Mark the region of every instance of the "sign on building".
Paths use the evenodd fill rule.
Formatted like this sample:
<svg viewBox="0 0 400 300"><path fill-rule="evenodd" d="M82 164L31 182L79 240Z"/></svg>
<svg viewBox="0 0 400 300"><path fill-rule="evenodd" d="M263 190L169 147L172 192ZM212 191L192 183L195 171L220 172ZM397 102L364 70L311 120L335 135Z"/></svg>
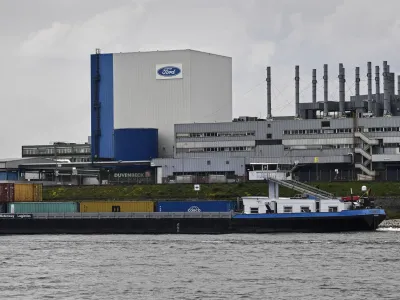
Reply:
<svg viewBox="0 0 400 300"><path fill-rule="evenodd" d="M164 80L167 79L182 79L183 77L183 71L182 64L178 63L173 63L171 64L157 64L156 67L156 79Z"/></svg>

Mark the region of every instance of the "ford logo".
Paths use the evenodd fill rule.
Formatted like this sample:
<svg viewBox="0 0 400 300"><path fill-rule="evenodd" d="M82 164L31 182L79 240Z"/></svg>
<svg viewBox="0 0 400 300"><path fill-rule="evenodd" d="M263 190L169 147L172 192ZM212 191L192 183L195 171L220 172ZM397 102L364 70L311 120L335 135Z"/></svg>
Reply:
<svg viewBox="0 0 400 300"><path fill-rule="evenodd" d="M181 73L181 70L179 68L172 66L167 66L162 68L161 68L157 71L158 75L165 77L172 77L176 76Z"/></svg>

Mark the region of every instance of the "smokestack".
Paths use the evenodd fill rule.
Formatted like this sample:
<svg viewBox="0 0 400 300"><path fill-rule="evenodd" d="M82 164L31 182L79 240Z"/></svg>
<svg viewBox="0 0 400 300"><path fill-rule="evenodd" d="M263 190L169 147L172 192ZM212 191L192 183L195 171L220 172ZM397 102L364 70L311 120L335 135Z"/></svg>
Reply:
<svg viewBox="0 0 400 300"><path fill-rule="evenodd" d="M357 67L355 69L355 92L356 100L359 100L360 90L360 69L361 68Z"/></svg>
<svg viewBox="0 0 400 300"><path fill-rule="evenodd" d="M400 77L399 75L397 79L398 83L398 96L400 96Z"/></svg>
<svg viewBox="0 0 400 300"><path fill-rule="evenodd" d="M344 107L345 97L345 89L344 91L345 85L345 71L341 62L339 65L339 107L339 116L342 117L344 116L344 111L345 111Z"/></svg>
<svg viewBox="0 0 400 300"><path fill-rule="evenodd" d="M368 62L367 67L368 71L367 75L368 81L368 113L372 113L372 73L372 67L371 62Z"/></svg>
<svg viewBox="0 0 400 300"><path fill-rule="evenodd" d="M267 85L267 119L272 119L271 108L271 68L269 67L267 67L267 79L266 77Z"/></svg>
<svg viewBox="0 0 400 300"><path fill-rule="evenodd" d="M379 66L376 66L375 69L375 73L376 89L376 97L375 101L378 102L380 102L380 70Z"/></svg>
<svg viewBox="0 0 400 300"><path fill-rule="evenodd" d="M317 95L317 88L316 71L318 70L314 69L312 71L312 101L314 103L316 103Z"/></svg>
<svg viewBox="0 0 400 300"><path fill-rule="evenodd" d="M323 75L324 83L324 117L327 117L328 115L328 65L326 64L324 64L324 77Z"/></svg>
<svg viewBox="0 0 400 300"><path fill-rule="evenodd" d="M384 61L383 63L383 67L384 93L384 115L390 115L390 108L389 95L389 91L388 72L388 68L387 61Z"/></svg>
<svg viewBox="0 0 400 300"><path fill-rule="evenodd" d="M295 118L299 118L299 79L300 81L299 74L299 66L296 66L295 69Z"/></svg>

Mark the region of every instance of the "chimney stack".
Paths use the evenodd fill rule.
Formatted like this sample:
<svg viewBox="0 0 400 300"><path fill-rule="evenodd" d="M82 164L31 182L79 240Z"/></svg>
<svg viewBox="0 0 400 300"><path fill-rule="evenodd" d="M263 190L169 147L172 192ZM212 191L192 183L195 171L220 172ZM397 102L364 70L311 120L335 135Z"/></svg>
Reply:
<svg viewBox="0 0 400 300"><path fill-rule="evenodd" d="M400 96L400 77L399 75L397 79L398 83L398 96Z"/></svg>
<svg viewBox="0 0 400 300"><path fill-rule="evenodd" d="M360 90L360 69L361 68L357 67L355 69L355 94L357 102L359 100Z"/></svg>
<svg viewBox="0 0 400 300"><path fill-rule="evenodd" d="M390 115L390 110L389 91L389 84L388 79L389 75L387 61L384 61L383 63L383 67L384 93L384 115Z"/></svg>
<svg viewBox="0 0 400 300"><path fill-rule="evenodd" d="M368 62L367 67L368 71L367 75L368 81L368 113L372 113L372 66L371 62Z"/></svg>
<svg viewBox="0 0 400 300"><path fill-rule="evenodd" d="M267 70L267 79L266 77L267 85L267 119L272 119L271 108L271 69L268 65Z"/></svg>
<svg viewBox="0 0 400 300"><path fill-rule="evenodd" d="M381 67L377 66L375 68L375 74L376 88L376 92L375 101L376 103L380 103L380 68ZM374 110L374 115L377 115L378 111L377 112L377 107L376 104Z"/></svg>
<svg viewBox="0 0 400 300"><path fill-rule="evenodd" d="M312 102L315 103L316 103L317 95L317 86L316 71L318 70L314 69L312 71Z"/></svg>
<svg viewBox="0 0 400 300"><path fill-rule="evenodd" d="M326 64L324 64L324 77L323 75L324 83L324 117L328 117L328 65Z"/></svg>
<svg viewBox="0 0 400 300"><path fill-rule="evenodd" d="M345 82L345 70L342 63L340 63L339 66L339 108L339 117L343 117L344 115L345 109L344 105L345 105Z"/></svg>
<svg viewBox="0 0 400 300"><path fill-rule="evenodd" d="M300 117L299 112L299 79L300 81L299 74L299 66L296 66L295 69L295 118L299 118Z"/></svg>

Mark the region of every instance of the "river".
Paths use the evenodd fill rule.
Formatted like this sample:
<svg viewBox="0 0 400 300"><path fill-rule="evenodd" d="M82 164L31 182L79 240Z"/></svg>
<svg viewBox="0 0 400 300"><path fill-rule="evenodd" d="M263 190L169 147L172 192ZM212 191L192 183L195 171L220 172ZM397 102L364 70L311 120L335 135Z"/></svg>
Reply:
<svg viewBox="0 0 400 300"><path fill-rule="evenodd" d="M276 234L254 235L131 235L68 235L0 236L0 299L237 299L400 299L400 229L383 229L375 232L331 234Z"/></svg>

